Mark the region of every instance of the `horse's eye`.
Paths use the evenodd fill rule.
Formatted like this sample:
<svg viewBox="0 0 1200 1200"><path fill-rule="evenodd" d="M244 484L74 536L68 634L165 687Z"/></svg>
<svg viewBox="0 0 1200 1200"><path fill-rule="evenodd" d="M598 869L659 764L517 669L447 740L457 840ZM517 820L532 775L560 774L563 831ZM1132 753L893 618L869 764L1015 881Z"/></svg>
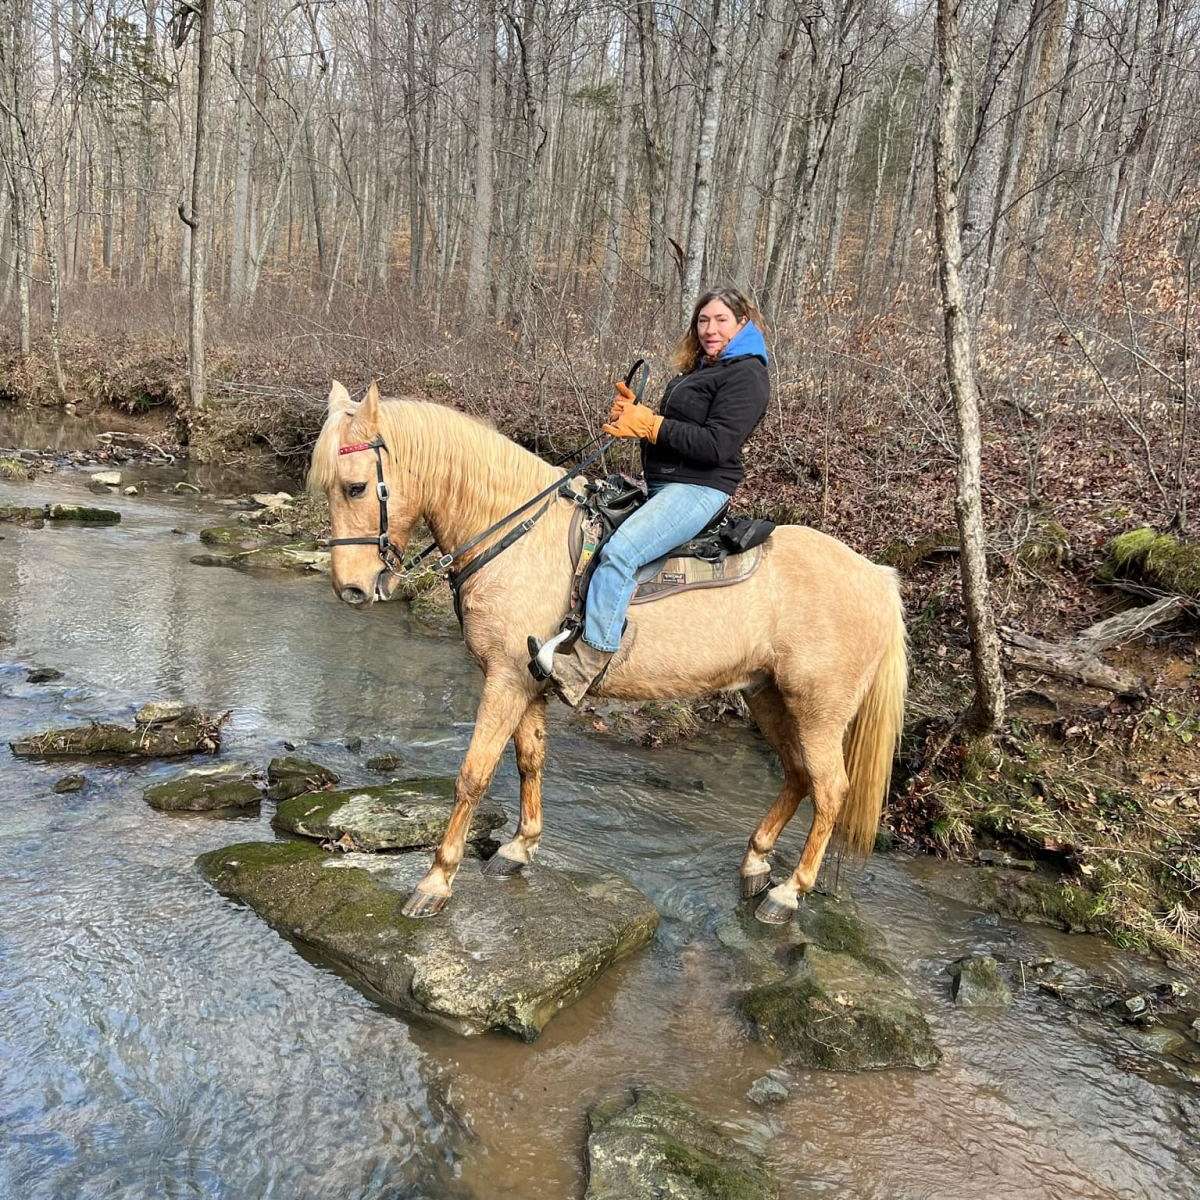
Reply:
<svg viewBox="0 0 1200 1200"><path fill-rule="evenodd" d="M346 493L349 498L354 499L362 497L366 491L368 485L364 482L349 484L346 489Z"/></svg>

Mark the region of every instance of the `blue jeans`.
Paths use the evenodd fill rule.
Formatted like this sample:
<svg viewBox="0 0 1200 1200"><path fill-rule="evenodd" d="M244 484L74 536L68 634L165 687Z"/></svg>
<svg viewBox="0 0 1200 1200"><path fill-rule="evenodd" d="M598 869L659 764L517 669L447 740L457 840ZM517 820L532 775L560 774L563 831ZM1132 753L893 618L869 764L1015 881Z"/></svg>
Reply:
<svg viewBox="0 0 1200 1200"><path fill-rule="evenodd" d="M603 547L588 589L585 612L584 640L596 650L615 652L618 648L629 603L636 588L635 576L638 570L698 534L730 499L726 492L700 485L679 483L653 485L649 500L621 525Z"/></svg>

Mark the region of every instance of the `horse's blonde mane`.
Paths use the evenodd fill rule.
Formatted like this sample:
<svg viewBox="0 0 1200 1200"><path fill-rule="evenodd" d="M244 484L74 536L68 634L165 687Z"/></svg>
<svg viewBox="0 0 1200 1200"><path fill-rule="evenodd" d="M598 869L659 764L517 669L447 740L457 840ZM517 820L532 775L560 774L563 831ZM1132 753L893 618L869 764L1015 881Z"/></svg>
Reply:
<svg viewBox="0 0 1200 1200"><path fill-rule="evenodd" d="M386 466L411 472L427 486L426 503L431 512L453 505L461 516L469 518L477 508L480 519L490 517L498 502L513 506L549 484L558 472L480 419L436 403L407 399L389 399L378 402L378 429L392 459ZM343 445L372 437L376 431L360 420L362 403L345 399L331 399L327 417L314 446L307 482L310 491L322 492L335 485L338 478L338 449Z"/></svg>

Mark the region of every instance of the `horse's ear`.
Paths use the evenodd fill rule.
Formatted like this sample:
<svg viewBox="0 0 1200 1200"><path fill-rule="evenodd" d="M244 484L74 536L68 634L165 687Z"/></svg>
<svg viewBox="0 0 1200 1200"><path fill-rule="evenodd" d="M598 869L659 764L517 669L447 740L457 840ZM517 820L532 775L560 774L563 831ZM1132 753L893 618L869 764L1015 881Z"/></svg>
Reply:
<svg viewBox="0 0 1200 1200"><path fill-rule="evenodd" d="M353 403L347 390L338 380L332 380L328 400L328 412L347 412L352 409Z"/></svg>
<svg viewBox="0 0 1200 1200"><path fill-rule="evenodd" d="M372 380L368 388L357 415L360 421L371 427L378 425L380 394L377 380Z"/></svg>

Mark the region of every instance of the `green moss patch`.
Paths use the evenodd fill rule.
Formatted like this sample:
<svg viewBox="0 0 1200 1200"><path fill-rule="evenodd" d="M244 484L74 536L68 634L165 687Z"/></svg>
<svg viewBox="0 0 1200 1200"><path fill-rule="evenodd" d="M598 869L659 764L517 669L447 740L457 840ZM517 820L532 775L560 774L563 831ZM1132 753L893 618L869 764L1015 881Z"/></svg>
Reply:
<svg viewBox="0 0 1200 1200"><path fill-rule="evenodd" d="M1139 578L1166 592L1200 599L1200 544L1187 542L1149 528L1140 528L1118 536L1108 545L1106 566L1110 575Z"/></svg>

